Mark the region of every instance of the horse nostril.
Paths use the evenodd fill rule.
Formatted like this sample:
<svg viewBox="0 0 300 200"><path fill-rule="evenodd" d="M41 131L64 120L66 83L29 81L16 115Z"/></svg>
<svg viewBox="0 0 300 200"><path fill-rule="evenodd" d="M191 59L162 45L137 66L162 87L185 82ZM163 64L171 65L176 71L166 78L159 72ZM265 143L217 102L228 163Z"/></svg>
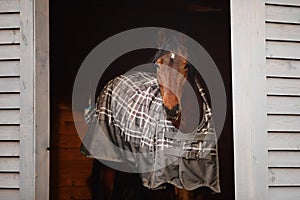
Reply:
<svg viewBox="0 0 300 200"><path fill-rule="evenodd" d="M175 106L174 107L172 110L177 114L179 113L179 104L178 104Z"/></svg>
<svg viewBox="0 0 300 200"><path fill-rule="evenodd" d="M162 105L165 111L168 118L173 119L178 117L180 111L179 108L179 104L175 105L172 109L167 108L164 104Z"/></svg>

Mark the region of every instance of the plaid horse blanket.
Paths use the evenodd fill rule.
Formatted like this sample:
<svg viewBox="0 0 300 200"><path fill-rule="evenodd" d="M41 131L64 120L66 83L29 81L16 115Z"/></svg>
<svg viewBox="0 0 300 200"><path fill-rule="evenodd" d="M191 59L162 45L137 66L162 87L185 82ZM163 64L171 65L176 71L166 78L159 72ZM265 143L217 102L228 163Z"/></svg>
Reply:
<svg viewBox="0 0 300 200"><path fill-rule="evenodd" d="M183 133L172 124L165 116L162 105L162 98L159 90L159 86L155 74L143 72L131 72L131 73L119 76L110 81L102 90L97 99L95 108L88 112L85 116L86 121L90 124L90 128L84 138L81 151L85 156L95 158L104 161L109 161L117 163L124 163L139 172L144 186L153 189L163 188L168 183L172 184L179 188L183 188L190 190L205 186L211 189L215 192L220 192L218 159L217 146L217 138L212 118L212 114L203 89L196 78L194 81L198 88L197 95L200 95L202 99L203 113L201 121L196 130L189 133Z"/></svg>

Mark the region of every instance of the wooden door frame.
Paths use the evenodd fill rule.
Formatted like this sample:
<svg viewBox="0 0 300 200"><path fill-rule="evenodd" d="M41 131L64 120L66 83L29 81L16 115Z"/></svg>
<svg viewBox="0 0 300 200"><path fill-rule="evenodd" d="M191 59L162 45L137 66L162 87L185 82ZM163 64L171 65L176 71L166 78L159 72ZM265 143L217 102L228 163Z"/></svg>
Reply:
<svg viewBox="0 0 300 200"><path fill-rule="evenodd" d="M35 0L35 46L35 57L36 55L35 64L35 110L35 131L36 139L35 137L36 153L36 192L35 190L36 199L49 199L50 175L50 154L49 150L50 144L50 82L49 74L50 74L49 62L50 58L49 45L49 0Z"/></svg>
<svg viewBox="0 0 300 200"><path fill-rule="evenodd" d="M231 27L232 71L233 107L234 156L235 188L235 198L239 200L246 199L268 199L267 143L266 88L265 40L265 8L264 1L258 0L231 0ZM21 169L26 169L29 173L20 177L25 178L31 175L35 175L34 183L31 194L35 195L35 199L49 199L49 152L46 150L49 145L49 138L50 134L49 127L50 122L49 113L49 82L49 0L34 0L32 5L33 19L33 32L28 31L33 43L33 64L34 68L33 95L34 110L33 114L34 118L34 138L27 139L29 145L34 140L34 148L35 156L31 156L27 154L34 164L35 168L34 174L23 162ZM22 2L23 6L27 7L29 3ZM28 13L30 16L30 8L27 8ZM25 182L20 185L26 187ZM26 194L25 191L20 194Z"/></svg>
<svg viewBox="0 0 300 200"><path fill-rule="evenodd" d="M268 153L267 122L266 79L265 40L265 2L260 0L231 0L231 36L232 80L233 102L234 159L235 187L235 199L268 199Z"/></svg>
<svg viewBox="0 0 300 200"><path fill-rule="evenodd" d="M21 37L20 48L21 52L20 78L20 154L20 199L49 199L49 153L48 149L50 132L49 127L50 122L49 111L49 33L49 0L31 0L33 1L20 0L20 25Z"/></svg>

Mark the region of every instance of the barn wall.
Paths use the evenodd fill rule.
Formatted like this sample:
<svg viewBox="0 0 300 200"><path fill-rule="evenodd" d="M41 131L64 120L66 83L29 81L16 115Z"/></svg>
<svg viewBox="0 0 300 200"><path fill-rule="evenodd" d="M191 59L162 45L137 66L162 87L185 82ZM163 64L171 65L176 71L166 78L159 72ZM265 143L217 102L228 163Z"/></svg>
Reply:
<svg viewBox="0 0 300 200"><path fill-rule="evenodd" d="M295 200L300 198L300 102L300 0L266 0L266 5L265 9L266 13L265 21L266 29L266 41L267 99L268 108L267 112L268 126L268 155L269 179L268 183L270 199L275 200Z"/></svg>

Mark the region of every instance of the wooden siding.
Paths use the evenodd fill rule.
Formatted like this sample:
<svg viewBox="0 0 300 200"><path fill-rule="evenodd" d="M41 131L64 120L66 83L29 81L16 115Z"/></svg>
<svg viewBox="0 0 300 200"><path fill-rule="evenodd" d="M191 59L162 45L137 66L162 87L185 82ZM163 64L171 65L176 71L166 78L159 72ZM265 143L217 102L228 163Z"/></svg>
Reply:
<svg viewBox="0 0 300 200"><path fill-rule="evenodd" d="M298 187L280 187L280 189L277 188L279 187L270 187L269 191L272 198L272 200L295 200L300 199L300 191Z"/></svg>
<svg viewBox="0 0 300 200"><path fill-rule="evenodd" d="M280 59L267 59L267 73L269 77L286 77L291 78L295 77L296 78L300 78L300 60L284 59L286 60ZM300 35L300 29L298 34Z"/></svg>
<svg viewBox="0 0 300 200"><path fill-rule="evenodd" d="M269 150L272 151L272 150L276 151L296 151L300 150L300 139L299 141L300 134L298 133L280 132L275 132L277 133L271 132L269 134Z"/></svg>
<svg viewBox="0 0 300 200"><path fill-rule="evenodd" d="M267 57L269 58L273 58L292 59L299 59L300 57L300 47L299 43L294 42L290 42L272 41L267 41L266 44L266 49Z"/></svg>
<svg viewBox="0 0 300 200"><path fill-rule="evenodd" d="M300 1L298 0L266 0L267 5L268 4L281 5L290 6L288 5L294 6L298 6L300 5Z"/></svg>
<svg viewBox="0 0 300 200"><path fill-rule="evenodd" d="M280 96L269 96L267 97L268 103L268 113L271 114L284 114L295 115L300 114L300 97Z"/></svg>
<svg viewBox="0 0 300 200"><path fill-rule="evenodd" d="M300 33L300 28L298 25L292 24L284 24L270 23L266 23L266 37L271 40L291 41L300 41L300 36L299 31Z"/></svg>
<svg viewBox="0 0 300 200"><path fill-rule="evenodd" d="M0 144L1 145L0 148L0 156L3 157L15 157L19 156L19 142L15 141L1 141Z"/></svg>
<svg viewBox="0 0 300 200"><path fill-rule="evenodd" d="M3 29L19 29L20 25L20 17L18 13L0 13L0 28Z"/></svg>
<svg viewBox="0 0 300 200"><path fill-rule="evenodd" d="M300 0L266 0L266 30L267 88L266 88L268 108L267 116L268 122L268 139L269 191L269 198L272 200L295 200L300 198L300 163L299 159L300 155Z"/></svg>
<svg viewBox="0 0 300 200"><path fill-rule="evenodd" d="M300 23L299 12L299 7L297 6L286 6L272 5L268 5L267 3L266 8L266 22L286 23L291 24L298 24Z"/></svg>
<svg viewBox="0 0 300 200"><path fill-rule="evenodd" d="M1 4L0 11L0 13L15 12L19 12L20 10L20 0L0 0Z"/></svg>
<svg viewBox="0 0 300 200"><path fill-rule="evenodd" d="M19 199L19 183L20 163L19 159L20 153L20 133L19 135L20 127L20 75L19 71L20 65L20 0L0 0L0 199L10 199L14 200Z"/></svg>
<svg viewBox="0 0 300 200"><path fill-rule="evenodd" d="M0 126L0 141L18 141L19 139L19 125L3 125L5 126Z"/></svg>
<svg viewBox="0 0 300 200"><path fill-rule="evenodd" d="M0 191L0 195L1 199L17 200L19 199L19 190L17 189L1 189Z"/></svg>
<svg viewBox="0 0 300 200"><path fill-rule="evenodd" d="M0 173L0 188L19 188L19 174L17 173Z"/></svg>
<svg viewBox="0 0 300 200"><path fill-rule="evenodd" d="M279 150L277 151L270 151L268 161L269 159L269 166L274 168L278 168L283 167L283 168L294 167L296 168L300 166L300 159L294 159L300 157L300 151L283 151Z"/></svg>

